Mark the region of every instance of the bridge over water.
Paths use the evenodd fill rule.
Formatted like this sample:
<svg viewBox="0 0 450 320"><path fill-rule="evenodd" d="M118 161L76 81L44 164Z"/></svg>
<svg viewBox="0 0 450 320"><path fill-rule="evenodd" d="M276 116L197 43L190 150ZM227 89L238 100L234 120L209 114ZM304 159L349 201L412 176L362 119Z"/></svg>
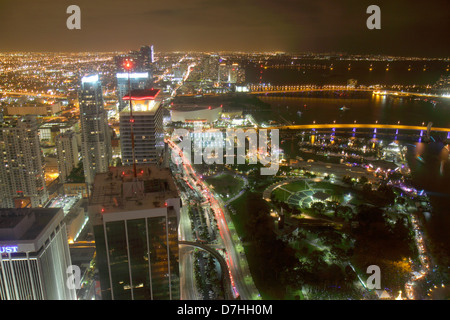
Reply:
<svg viewBox="0 0 450 320"><path fill-rule="evenodd" d="M264 128L266 129L279 129L302 130L327 129L378 129L402 130L421 131L425 132L430 131L441 132L445 132L450 133L450 128L426 126L400 125L402 124L359 124L355 123L347 124L339 124L333 123L331 124L310 124L294 125L272 126Z"/></svg>
<svg viewBox="0 0 450 320"><path fill-rule="evenodd" d="M291 93L314 92L331 92L335 91L352 92L371 92L376 95L383 95L406 96L415 96L431 98L450 98L450 96L436 94L415 92L411 92L379 89L380 88L366 87L339 86L331 85L318 87L314 86L288 85L274 86L276 85L250 85L249 88L249 94L257 95L273 93Z"/></svg>

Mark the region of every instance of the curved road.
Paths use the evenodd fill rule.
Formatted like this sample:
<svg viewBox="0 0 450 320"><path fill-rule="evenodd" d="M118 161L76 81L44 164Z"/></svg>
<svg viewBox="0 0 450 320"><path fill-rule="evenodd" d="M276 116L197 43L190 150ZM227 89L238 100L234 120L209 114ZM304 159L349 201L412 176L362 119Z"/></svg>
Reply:
<svg viewBox="0 0 450 320"><path fill-rule="evenodd" d="M196 242L188 241L179 241L179 245L197 247L206 251L212 254L218 261L221 267L221 280L225 295L225 299L230 300L234 300L233 294L231 290L231 280L230 278L227 264L224 258L214 249L205 244L201 244Z"/></svg>

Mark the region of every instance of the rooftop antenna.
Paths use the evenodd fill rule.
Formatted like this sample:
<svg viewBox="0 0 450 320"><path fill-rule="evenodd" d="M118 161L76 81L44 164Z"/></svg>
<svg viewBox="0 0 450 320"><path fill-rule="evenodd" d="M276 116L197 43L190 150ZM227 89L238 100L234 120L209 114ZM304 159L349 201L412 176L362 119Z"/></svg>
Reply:
<svg viewBox="0 0 450 320"><path fill-rule="evenodd" d="M131 136L132 152L133 169L133 173L135 180L137 177L136 165L135 156L135 148L134 133L133 129L134 125L133 110L132 106L131 85L131 77L130 72L133 68L133 60L131 59L126 59L124 63L124 68L127 70L128 74L128 87L129 97L130 119L130 132Z"/></svg>

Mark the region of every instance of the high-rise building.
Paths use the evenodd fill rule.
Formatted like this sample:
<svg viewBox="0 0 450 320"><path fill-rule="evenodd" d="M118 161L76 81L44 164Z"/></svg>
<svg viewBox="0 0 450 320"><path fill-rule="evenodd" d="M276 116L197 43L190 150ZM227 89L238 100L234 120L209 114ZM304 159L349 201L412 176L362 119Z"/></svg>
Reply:
<svg viewBox="0 0 450 320"><path fill-rule="evenodd" d="M40 148L37 121L35 116L25 116L25 117L2 122L0 128L0 157L2 164L0 167L0 208L18 208L26 206L37 207L45 205L48 199L48 193L45 181L43 156Z"/></svg>
<svg viewBox="0 0 450 320"><path fill-rule="evenodd" d="M227 82L228 80L228 66L226 62L223 62L219 64L218 71L218 81L219 83L223 82Z"/></svg>
<svg viewBox="0 0 450 320"><path fill-rule="evenodd" d="M226 61L222 61L219 65L218 74L218 82L221 83L227 83L234 84L241 83L245 81L245 70L241 67L239 63L233 62L235 63L231 63Z"/></svg>
<svg viewBox="0 0 450 320"><path fill-rule="evenodd" d="M123 100L123 97L128 94L130 86L131 90L146 89L150 89L151 81L150 72L141 72L125 73L121 72L116 74L117 84L117 94L119 106L118 107L118 112L122 111L127 104L127 102Z"/></svg>
<svg viewBox="0 0 450 320"><path fill-rule="evenodd" d="M73 168L77 167L79 161L79 157L77 140L75 132L71 131L66 131L66 132L59 134L56 138L57 159L58 163L59 179L60 183L65 183L67 177L71 172Z"/></svg>
<svg viewBox="0 0 450 320"><path fill-rule="evenodd" d="M238 82L238 81L239 63L234 63L230 66L229 67L228 82L234 84Z"/></svg>
<svg viewBox="0 0 450 320"><path fill-rule="evenodd" d="M132 110L132 118L130 114L130 107L128 104L120 113L120 140L122 159L122 165L133 165L133 160L138 164L156 164L161 162L163 154L164 148L163 111L161 105L161 101L155 100L160 91L159 89L149 89L147 90L137 90L131 91L131 95L124 96L125 101L131 102ZM134 136L134 150L133 145L132 132Z"/></svg>
<svg viewBox="0 0 450 320"><path fill-rule="evenodd" d="M202 73L202 78L204 79L208 79L213 80L218 79L218 75L219 61L220 57L216 54L212 54L204 58L202 64L203 68Z"/></svg>
<svg viewBox="0 0 450 320"><path fill-rule="evenodd" d="M81 135L82 144L81 147L86 183L91 187L96 173L101 172L106 172L111 161L112 156L110 131L108 127L107 116L104 106L101 83L98 75L87 76L82 78L81 88L78 94L80 109Z"/></svg>
<svg viewBox="0 0 450 320"><path fill-rule="evenodd" d="M89 200L88 213L94 232L97 256L96 264L99 271L99 275L103 300L136 300L147 299L162 300L169 299L176 300L180 299L179 276L178 226L181 203L176 187L169 169L151 165L138 165L135 172L133 166L115 167L110 167L108 173L96 174L94 188Z"/></svg>
<svg viewBox="0 0 450 320"><path fill-rule="evenodd" d="M0 213L0 300L76 300L76 293L74 287L67 286L68 268L72 263L69 251L66 227L63 221L64 215L62 208L33 208L7 209L1 208Z"/></svg>
<svg viewBox="0 0 450 320"><path fill-rule="evenodd" d="M126 54L121 54L114 57L114 61L116 66L116 70L119 72L124 72L128 71L124 67L124 62L129 59L133 60L134 64L134 72L150 72L151 76L153 73L153 63L155 62L154 53L154 49L153 45L150 46L146 45L137 50L131 51Z"/></svg>
<svg viewBox="0 0 450 320"><path fill-rule="evenodd" d="M154 59L153 45L151 46L142 46L140 49L140 53L139 57L141 61L141 64L144 70L151 70Z"/></svg>

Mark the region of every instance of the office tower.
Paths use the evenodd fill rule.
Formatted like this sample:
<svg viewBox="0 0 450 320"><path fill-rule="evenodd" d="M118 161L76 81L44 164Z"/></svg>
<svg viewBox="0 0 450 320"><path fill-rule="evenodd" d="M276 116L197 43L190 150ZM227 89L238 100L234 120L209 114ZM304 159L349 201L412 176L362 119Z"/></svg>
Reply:
<svg viewBox="0 0 450 320"><path fill-rule="evenodd" d="M229 65L228 76L228 82L234 84L238 82L238 78L239 64L235 63L233 63L230 67Z"/></svg>
<svg viewBox="0 0 450 320"><path fill-rule="evenodd" d="M159 89L149 89L147 90L135 90L131 92L131 98L129 94L123 98L126 101L131 102L132 108L133 118L130 117L130 107L128 104L120 113L120 141L122 156L122 165L133 165L132 131L134 135L134 155L135 163L140 164L155 164L160 163L164 148L164 135L162 118L163 112L160 101L155 100L160 91Z"/></svg>
<svg viewBox="0 0 450 320"><path fill-rule="evenodd" d="M222 62L219 64L218 71L218 81L219 83L223 82L227 82L228 80L228 66L226 62Z"/></svg>
<svg viewBox="0 0 450 320"><path fill-rule="evenodd" d="M48 193L45 181L43 156L40 148L37 121L35 116L25 116L25 117L2 122L0 129L0 155L2 162L0 169L0 207L5 208L18 208L26 206L37 207L45 205L48 199Z"/></svg>
<svg viewBox="0 0 450 320"><path fill-rule="evenodd" d="M123 108L127 105L127 101L123 101L123 97L128 94L130 85L132 90L143 89L147 89L151 86L151 81L150 72L146 71L148 72L118 73L116 74L117 84L117 95L119 104L118 109L119 112L123 110Z"/></svg>
<svg viewBox="0 0 450 320"><path fill-rule="evenodd" d="M140 61L140 65L142 66L143 70L151 70L153 62L154 62L153 46L142 46L140 49L139 55Z"/></svg>
<svg viewBox="0 0 450 320"><path fill-rule="evenodd" d="M96 245L97 259L96 263L99 273L103 300L136 300L147 299L162 300L169 299L176 300L180 298L179 286L178 235L178 225L181 202L176 187L169 169L150 165L136 165L136 178L132 166L110 167L108 173L96 174L94 188L89 201L88 214L93 227Z"/></svg>
<svg viewBox="0 0 450 320"><path fill-rule="evenodd" d="M221 83L230 83L232 84L241 83L245 81L245 72L244 68L241 67L239 63L233 62L235 63L231 63L226 61L222 61L219 65L218 74L218 82Z"/></svg>
<svg viewBox="0 0 450 320"><path fill-rule="evenodd" d="M99 172L106 172L111 161L111 145L110 132L108 127L106 110L105 112L101 84L98 75L93 75L82 78L81 88L78 94L80 109L81 135L82 141L81 149L86 182L90 186L93 182L95 174Z"/></svg>
<svg viewBox="0 0 450 320"><path fill-rule="evenodd" d="M79 160L78 147L77 140L75 132L71 131L67 131L56 136L57 159L58 163L59 179L60 183L65 183L67 176L69 176L73 168L77 167Z"/></svg>
<svg viewBox="0 0 450 320"><path fill-rule="evenodd" d="M62 208L32 208L10 209L1 208L0 214L0 300L76 300L75 290L67 286L67 269L71 264L66 230L66 226L63 222L64 214Z"/></svg>
<svg viewBox="0 0 450 320"><path fill-rule="evenodd" d="M202 78L205 79L209 79L211 80L218 79L218 78L219 57L220 56L214 54L204 58L203 65L203 71Z"/></svg>
<svg viewBox="0 0 450 320"><path fill-rule="evenodd" d="M134 72L150 72L150 79L152 76L153 72L153 63L155 62L154 53L154 49L153 45L150 46L143 46L137 51L131 51L125 54L118 55L114 57L114 62L116 66L116 70L119 72L124 72L128 71L124 67L124 62L129 59L133 60L134 64Z"/></svg>

